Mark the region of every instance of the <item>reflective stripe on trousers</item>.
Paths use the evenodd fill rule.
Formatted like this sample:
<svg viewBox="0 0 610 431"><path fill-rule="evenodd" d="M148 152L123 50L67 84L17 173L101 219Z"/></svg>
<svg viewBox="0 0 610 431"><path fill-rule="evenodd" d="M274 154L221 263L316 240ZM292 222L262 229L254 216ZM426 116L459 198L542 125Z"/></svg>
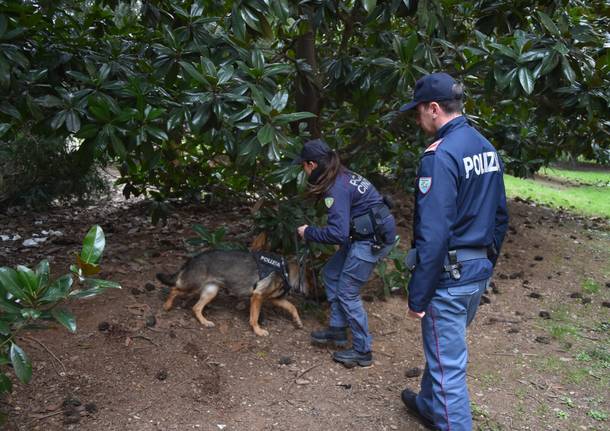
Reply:
<svg viewBox="0 0 610 431"><path fill-rule="evenodd" d="M466 378L467 358L466 329L475 316L481 297L487 286L489 279L460 286L437 289L421 323L424 350L426 365L421 383L421 388L416 400L420 412L433 421L438 429L445 431L472 431L472 420Z"/></svg>

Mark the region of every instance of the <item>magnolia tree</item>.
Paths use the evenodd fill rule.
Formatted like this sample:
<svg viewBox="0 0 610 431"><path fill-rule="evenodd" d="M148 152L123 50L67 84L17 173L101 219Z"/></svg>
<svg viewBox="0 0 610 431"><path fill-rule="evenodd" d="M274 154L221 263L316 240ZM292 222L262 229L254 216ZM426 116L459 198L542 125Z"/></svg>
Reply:
<svg viewBox="0 0 610 431"><path fill-rule="evenodd" d="M180 1L176 0L100 1L0 1L0 202L20 196L44 197L59 192L74 193L91 184L86 178L93 165L112 163L120 167L120 180L127 196L145 194L161 204L170 197L255 191L273 197L294 193L300 171L287 163L307 138L323 136L353 168L367 175L377 171L408 184L425 139L410 120L396 115L400 104L411 97L414 81L425 73L444 69L467 85L466 113L502 151L509 170L524 176L564 154L607 161L610 129L610 7L606 1L536 1L368 0L356 1L304 0Z"/></svg>

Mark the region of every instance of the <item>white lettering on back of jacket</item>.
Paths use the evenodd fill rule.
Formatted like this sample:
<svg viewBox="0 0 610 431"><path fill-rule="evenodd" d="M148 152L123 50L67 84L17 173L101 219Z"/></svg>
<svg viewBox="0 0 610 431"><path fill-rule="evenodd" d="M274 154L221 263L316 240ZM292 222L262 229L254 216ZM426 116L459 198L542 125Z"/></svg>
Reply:
<svg viewBox="0 0 610 431"><path fill-rule="evenodd" d="M500 167L497 153L494 151L490 151L463 158L463 161L467 180L470 176L472 171L477 175L499 171Z"/></svg>

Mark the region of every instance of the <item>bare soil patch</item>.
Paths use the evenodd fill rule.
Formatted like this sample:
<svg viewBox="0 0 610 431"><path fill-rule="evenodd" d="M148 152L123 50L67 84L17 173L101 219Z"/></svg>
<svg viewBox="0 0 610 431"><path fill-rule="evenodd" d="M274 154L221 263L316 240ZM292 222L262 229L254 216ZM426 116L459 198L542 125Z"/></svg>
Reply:
<svg viewBox="0 0 610 431"><path fill-rule="evenodd" d="M313 302L297 299L305 329L295 330L288 315L266 308L262 326L271 332L268 338L255 337L248 326L248 311L221 296L209 308L208 315L217 327L203 329L193 317L187 302L167 313L160 308L167 292L153 279L156 271L177 269L188 254L183 239L193 236L190 226L197 222L211 228L226 225L229 240L250 242L249 208L232 204L179 208L166 227L151 226L143 204L116 203L85 208L62 208L43 213L28 213L0 216L1 233L19 233L24 240L44 229L60 230L65 234L34 249L21 246L23 240L0 242L0 266L37 263L41 258L49 258L54 276L65 273L88 227L98 222L106 233L107 246L103 264L103 276L121 283L124 289L72 304L79 325L76 335L59 328L28 332L20 342L34 361L34 378L30 385L15 384L14 392L2 400L1 409L9 414L8 430L330 430L418 430L422 427L404 411L399 392L406 386L416 390L420 381L413 369L424 365L418 323L406 318L406 298L400 294L382 301L380 280L376 277L367 284L367 307L374 340L374 367L348 370L330 360L331 351L310 345L309 332L320 325L320 311ZM519 202L510 202L511 227L492 285L469 332L469 388L478 430L569 430L608 429L600 413L610 414L607 364L600 359L609 347L610 309L602 303L610 301L610 242L608 226L602 221L576 217ZM401 238L410 239L411 197L396 196ZM583 290L583 281L588 279L600 286L596 293Z"/></svg>

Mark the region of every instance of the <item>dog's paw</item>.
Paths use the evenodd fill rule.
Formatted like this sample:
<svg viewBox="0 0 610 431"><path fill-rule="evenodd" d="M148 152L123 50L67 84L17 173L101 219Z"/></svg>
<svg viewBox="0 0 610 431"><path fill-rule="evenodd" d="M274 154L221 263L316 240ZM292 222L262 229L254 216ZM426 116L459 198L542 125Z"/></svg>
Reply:
<svg viewBox="0 0 610 431"><path fill-rule="evenodd" d="M212 328L215 327L215 323L207 320L200 322L202 325L208 328Z"/></svg>
<svg viewBox="0 0 610 431"><path fill-rule="evenodd" d="M269 332L267 330L259 328L254 328L254 331L257 336L260 336L265 337L269 336Z"/></svg>
<svg viewBox="0 0 610 431"><path fill-rule="evenodd" d="M297 329L303 329L303 325L302 321L298 320L299 321L295 321L294 324Z"/></svg>

